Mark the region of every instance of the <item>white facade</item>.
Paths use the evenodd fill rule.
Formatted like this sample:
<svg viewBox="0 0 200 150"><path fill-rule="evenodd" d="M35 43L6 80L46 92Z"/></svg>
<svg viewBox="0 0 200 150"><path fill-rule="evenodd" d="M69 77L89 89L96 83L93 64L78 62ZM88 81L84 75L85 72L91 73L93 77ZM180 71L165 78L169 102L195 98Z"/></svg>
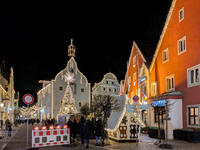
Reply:
<svg viewBox="0 0 200 150"><path fill-rule="evenodd" d="M60 105L64 95L66 88L67 84L64 80L63 75L65 75L67 71L74 73L75 77L74 75L75 80L72 84L71 82L70 85L72 89L73 95L74 100L75 98L75 104L78 112L80 113L80 108L86 103L90 103L90 98L91 92L90 94L91 89L91 85L88 81L86 77L78 70L77 64L74 58L75 48L71 42L71 44L68 49L68 54L70 58L65 69L61 70L55 77L56 78L49 81L43 81L43 85L45 86L37 93L38 99L38 107L42 107L46 106L46 108L37 113L40 119L52 118L56 118L59 110L60 110ZM46 84L44 84L44 83L48 83Z"/></svg>
<svg viewBox="0 0 200 150"><path fill-rule="evenodd" d="M101 94L105 95L109 95L108 94L112 96L119 96L120 94L120 85L116 77L113 73L106 73L108 74L104 75L104 77L101 82L97 83L95 83L94 87L92 89L92 98L95 95Z"/></svg>

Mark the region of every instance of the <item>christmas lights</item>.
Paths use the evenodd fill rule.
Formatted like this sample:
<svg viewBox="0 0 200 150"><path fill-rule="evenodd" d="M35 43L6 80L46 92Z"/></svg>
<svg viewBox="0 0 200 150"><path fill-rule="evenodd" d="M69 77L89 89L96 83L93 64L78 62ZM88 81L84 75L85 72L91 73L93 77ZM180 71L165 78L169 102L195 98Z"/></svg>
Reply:
<svg viewBox="0 0 200 150"><path fill-rule="evenodd" d="M65 91L64 96L61 102L60 109L58 112L57 118L59 116L61 116L69 114L73 114L78 113L75 105L75 101L73 97L73 94L71 90L70 83L74 82L75 81L74 76L74 74L70 72L66 72L66 73L63 77L65 82L67 82L67 86Z"/></svg>

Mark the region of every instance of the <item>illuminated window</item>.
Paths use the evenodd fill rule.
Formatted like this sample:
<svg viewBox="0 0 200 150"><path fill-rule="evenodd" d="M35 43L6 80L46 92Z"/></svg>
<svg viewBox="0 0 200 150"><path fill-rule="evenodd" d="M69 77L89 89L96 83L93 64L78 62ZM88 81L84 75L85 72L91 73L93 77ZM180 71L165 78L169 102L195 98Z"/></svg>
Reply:
<svg viewBox="0 0 200 150"><path fill-rule="evenodd" d="M167 49L163 50L163 63L169 60L169 48L165 48Z"/></svg>
<svg viewBox="0 0 200 150"><path fill-rule="evenodd" d="M187 108L187 125L188 127L192 127L199 126L200 123L199 122L200 120L199 115L200 111L199 113L200 109L199 110L200 106L200 105L188 105Z"/></svg>
<svg viewBox="0 0 200 150"><path fill-rule="evenodd" d="M136 64L136 54L133 58L133 68Z"/></svg>
<svg viewBox="0 0 200 150"><path fill-rule="evenodd" d="M175 90L175 86L174 75L173 75L166 77L166 83L167 91L171 91Z"/></svg>
<svg viewBox="0 0 200 150"><path fill-rule="evenodd" d="M157 95L157 82L153 82L155 83L151 83L151 95L153 96Z"/></svg>
<svg viewBox="0 0 200 150"><path fill-rule="evenodd" d="M197 65L195 66L188 69L187 68L187 73L188 75L187 74L188 78L188 87L197 86L195 85L200 85L199 78L199 65Z"/></svg>
<svg viewBox="0 0 200 150"><path fill-rule="evenodd" d="M178 40L178 55L183 53L187 50L186 45L186 36L182 37L182 38Z"/></svg>
<svg viewBox="0 0 200 150"><path fill-rule="evenodd" d="M180 9L179 12L179 22L181 22L184 18L184 7Z"/></svg>
<svg viewBox="0 0 200 150"><path fill-rule="evenodd" d="M160 116L160 121L162 124L163 122L163 114L165 113L164 108L164 106L163 106L160 108L161 112L160 110L160 115L158 113L159 111L158 110L154 111L154 122L157 123ZM155 108L154 107L154 109L155 109Z"/></svg>

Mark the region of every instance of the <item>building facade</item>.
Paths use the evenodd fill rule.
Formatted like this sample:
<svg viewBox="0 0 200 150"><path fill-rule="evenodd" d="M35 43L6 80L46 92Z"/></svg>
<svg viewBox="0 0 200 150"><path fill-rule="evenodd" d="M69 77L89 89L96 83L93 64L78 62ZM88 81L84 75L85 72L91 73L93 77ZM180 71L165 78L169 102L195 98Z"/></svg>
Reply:
<svg viewBox="0 0 200 150"><path fill-rule="evenodd" d="M149 64L142 51L140 50L134 40L133 45L131 51L131 52L128 63L127 64L127 70L124 82L124 87L123 85L124 90L123 90L125 95L126 93L132 102L133 101L133 97L137 95L139 98L139 103L141 104L145 104L147 103L146 99L149 95L149 73L148 68L149 70ZM139 112L142 121L146 124L148 123L148 110L144 110L144 111Z"/></svg>
<svg viewBox="0 0 200 150"><path fill-rule="evenodd" d="M80 113L80 108L86 103L90 103L91 91L91 85L88 81L86 77L80 72L77 66L77 64L74 58L75 56L75 47L71 40L71 45L69 45L68 50L68 55L70 59L69 60L65 69L61 70L55 77L55 78L50 81L41 81L42 84L43 82L43 88L37 93L38 99L38 104L37 102L38 107L42 107L46 106L46 108L45 108L39 112L38 111L38 116L40 116L40 119L53 118L57 118L58 111L60 110L61 101L63 98L66 89L67 83L65 82L63 76L67 73L65 72L70 72L74 74L75 81L72 83L70 83L71 88L73 95L74 100L75 98L75 104L78 112Z"/></svg>
<svg viewBox="0 0 200 150"><path fill-rule="evenodd" d="M4 120L3 121L4 124L7 118L8 119L13 123L16 118L15 117L14 101L18 101L19 99L19 97L15 97L16 91L15 93L14 84L14 72L12 67L11 66L10 73L11 74L6 74L5 67L5 62L4 60L0 66L0 119ZM18 107L17 105L16 107Z"/></svg>
<svg viewBox="0 0 200 150"><path fill-rule="evenodd" d="M200 46L200 33L199 26L200 20L199 18L200 12L198 11L200 7L200 1L192 0L173 0L159 41L152 61L149 69L150 73L150 83L151 91L150 96L152 97L148 100L155 101L167 100L171 104L173 104L168 116L172 119L168 123L169 130L168 135L169 138L173 138L173 130L176 128L200 128L200 102L199 98L200 82L199 76L200 64L200 60L198 54L200 54L199 48ZM150 125L157 126L157 117L152 110L151 115L151 120ZM164 124L165 127L167 122L163 121L163 116L161 113L161 120Z"/></svg>
<svg viewBox="0 0 200 150"><path fill-rule="evenodd" d="M104 95L119 96L120 90L120 85L116 77L113 73L109 72L110 73L105 74L102 80L100 81L102 82L96 83L95 83L92 89L92 99L94 95L102 94Z"/></svg>

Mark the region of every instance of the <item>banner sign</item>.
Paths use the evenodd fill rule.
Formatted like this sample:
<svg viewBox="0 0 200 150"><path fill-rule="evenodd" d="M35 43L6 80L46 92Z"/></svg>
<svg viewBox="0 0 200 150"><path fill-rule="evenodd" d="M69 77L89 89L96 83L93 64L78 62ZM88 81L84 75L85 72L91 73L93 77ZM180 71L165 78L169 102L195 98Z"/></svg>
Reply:
<svg viewBox="0 0 200 150"><path fill-rule="evenodd" d="M157 101L153 101L153 107L160 106L165 106L166 100L161 100Z"/></svg>
<svg viewBox="0 0 200 150"><path fill-rule="evenodd" d="M137 108L142 110L146 110L150 108L150 104L145 104L143 105L138 105Z"/></svg>

